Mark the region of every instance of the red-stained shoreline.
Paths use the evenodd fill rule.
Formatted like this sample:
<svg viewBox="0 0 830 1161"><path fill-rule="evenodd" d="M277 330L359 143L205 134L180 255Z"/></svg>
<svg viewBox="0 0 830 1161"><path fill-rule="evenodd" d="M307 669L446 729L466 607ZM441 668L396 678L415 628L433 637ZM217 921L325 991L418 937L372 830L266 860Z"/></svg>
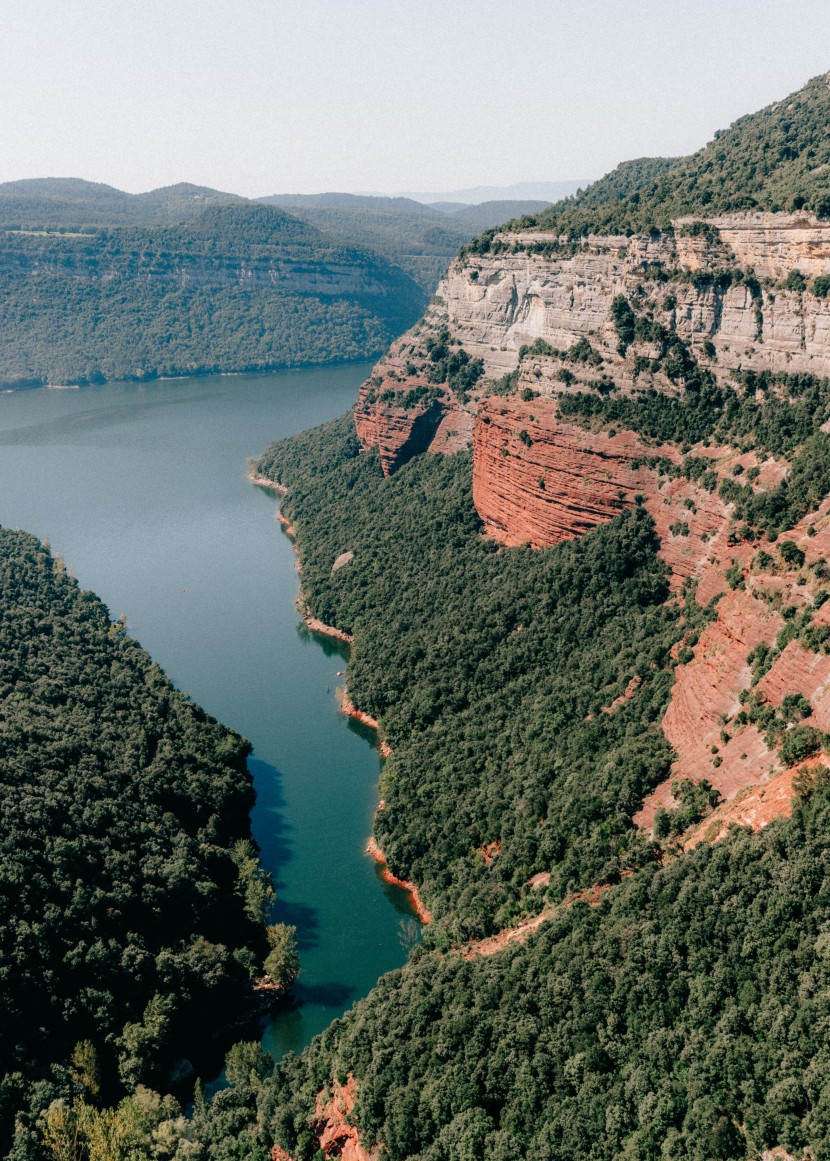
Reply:
<svg viewBox="0 0 830 1161"><path fill-rule="evenodd" d="M385 882L403 889L408 893L412 905L421 923L426 925L432 922L432 916L428 909L420 898L417 886L409 881L400 879L392 874L387 865L385 856L374 838L370 837L366 846L366 853L378 864L383 868L382 877Z"/></svg>
<svg viewBox="0 0 830 1161"><path fill-rule="evenodd" d="M377 719L356 707L349 697L346 688L339 692L341 712L345 715L376 731L380 731L380 725ZM386 741L380 740L378 747L382 759L391 756L392 750Z"/></svg>

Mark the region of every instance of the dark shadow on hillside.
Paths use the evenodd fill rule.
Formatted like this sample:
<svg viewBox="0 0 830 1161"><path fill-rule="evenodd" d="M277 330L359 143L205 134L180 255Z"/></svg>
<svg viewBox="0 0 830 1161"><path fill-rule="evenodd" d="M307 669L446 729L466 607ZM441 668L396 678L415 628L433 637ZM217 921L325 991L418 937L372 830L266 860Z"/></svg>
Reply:
<svg viewBox="0 0 830 1161"><path fill-rule="evenodd" d="M299 951L315 948L319 941L319 918L316 910L306 904L294 903L282 896L284 885L280 873L294 856L292 840L293 827L285 821L285 803L282 774L277 768L252 756L248 762L258 798L252 814L254 837L260 846L262 864L273 875L277 896L272 921L296 926Z"/></svg>

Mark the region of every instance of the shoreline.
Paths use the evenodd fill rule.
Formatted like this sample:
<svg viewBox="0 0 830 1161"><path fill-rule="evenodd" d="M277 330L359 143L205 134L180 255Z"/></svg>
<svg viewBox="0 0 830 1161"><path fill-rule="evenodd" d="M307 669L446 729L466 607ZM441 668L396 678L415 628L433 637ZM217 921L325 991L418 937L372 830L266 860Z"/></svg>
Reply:
<svg viewBox="0 0 830 1161"><path fill-rule="evenodd" d="M303 624L311 631L333 638L349 645L354 644L354 637L351 635L333 626L328 625L306 611L302 615Z"/></svg>
<svg viewBox="0 0 830 1161"><path fill-rule="evenodd" d="M356 707L349 697L347 689L343 688L338 694L340 701L341 712L371 729L379 733L381 729L380 724L374 717ZM381 758L387 758L393 753L392 749L385 740L379 739L378 748Z"/></svg>
<svg viewBox="0 0 830 1161"><path fill-rule="evenodd" d="M385 883L406 890L410 903L423 926L429 925L432 921L431 913L421 899L416 885L409 881L400 879L389 870L384 853L372 835L367 841L365 852L378 866L382 867L381 876Z"/></svg>
<svg viewBox="0 0 830 1161"><path fill-rule="evenodd" d="M285 486L276 482L265 476L255 472L252 467L246 475L247 480L256 486L275 491L281 495L286 495L288 490Z"/></svg>

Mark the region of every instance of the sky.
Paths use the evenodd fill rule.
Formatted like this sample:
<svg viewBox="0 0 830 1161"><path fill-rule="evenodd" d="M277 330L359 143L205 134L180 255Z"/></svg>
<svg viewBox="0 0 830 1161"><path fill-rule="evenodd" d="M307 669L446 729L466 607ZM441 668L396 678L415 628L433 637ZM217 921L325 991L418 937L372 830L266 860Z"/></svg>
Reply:
<svg viewBox="0 0 830 1161"><path fill-rule="evenodd" d="M185 180L255 197L284 192L442 190L485 184L595 178L632 156L686 154L705 144L715 130L799 88L812 76L830 70L830 2L817 0L319 0L0 0L0 180L73 175L136 192Z"/></svg>

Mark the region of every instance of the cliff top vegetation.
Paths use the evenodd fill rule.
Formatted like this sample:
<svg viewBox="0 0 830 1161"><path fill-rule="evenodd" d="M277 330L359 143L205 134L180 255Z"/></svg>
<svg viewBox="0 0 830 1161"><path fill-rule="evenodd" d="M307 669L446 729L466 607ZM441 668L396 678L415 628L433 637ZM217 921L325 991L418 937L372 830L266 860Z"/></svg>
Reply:
<svg viewBox="0 0 830 1161"><path fill-rule="evenodd" d="M830 217L830 138L826 131L830 116L830 81L822 74L793 94L733 123L729 128L716 132L713 140L696 153L682 159L642 159L624 163L576 197L565 200L538 215L515 222L523 228L554 229L571 236L641 232L668 227L673 219L689 215L710 216L741 211L809 211L820 217Z"/></svg>

